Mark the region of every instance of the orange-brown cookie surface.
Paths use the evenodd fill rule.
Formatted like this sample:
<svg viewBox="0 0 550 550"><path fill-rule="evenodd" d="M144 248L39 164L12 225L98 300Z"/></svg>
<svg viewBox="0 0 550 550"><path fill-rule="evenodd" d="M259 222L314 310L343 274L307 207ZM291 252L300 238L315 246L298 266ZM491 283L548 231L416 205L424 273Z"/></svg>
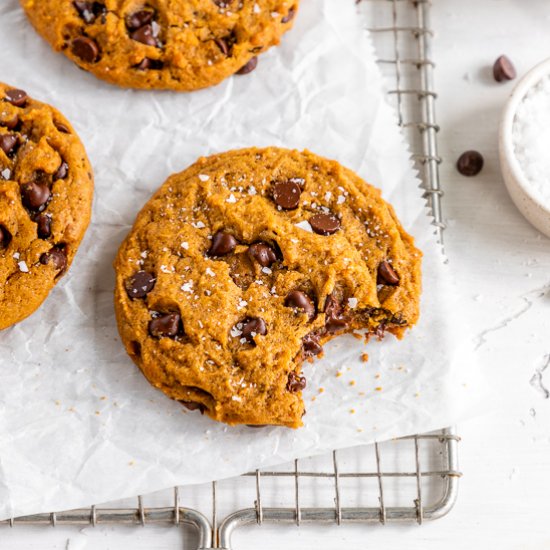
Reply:
<svg viewBox="0 0 550 550"><path fill-rule="evenodd" d="M215 85L234 73L246 74L255 68L260 53L279 43L282 35L291 27L298 8L298 0L42 0L20 0L25 12L35 28L57 51L62 51L79 66L104 80L123 87L151 89L155 88L188 91Z"/></svg>
<svg viewBox="0 0 550 550"><path fill-rule="evenodd" d="M0 330L20 321L37 309L60 278L69 268L90 220L93 191L92 171L83 146L70 124L56 109L28 97L25 91L0 83Z"/></svg>
<svg viewBox="0 0 550 550"><path fill-rule="evenodd" d="M362 328L381 337L386 330L399 336L418 320L421 285L421 255L378 190L338 164L310 153L275 148L259 149L251 148L202 158L184 172L171 176L140 212L115 261L116 277L115 305L120 335L129 354L152 384L191 409L198 409L217 420L233 424L301 426L304 409L301 392L307 383L300 369L304 360L320 354L324 343L339 334Z"/></svg>

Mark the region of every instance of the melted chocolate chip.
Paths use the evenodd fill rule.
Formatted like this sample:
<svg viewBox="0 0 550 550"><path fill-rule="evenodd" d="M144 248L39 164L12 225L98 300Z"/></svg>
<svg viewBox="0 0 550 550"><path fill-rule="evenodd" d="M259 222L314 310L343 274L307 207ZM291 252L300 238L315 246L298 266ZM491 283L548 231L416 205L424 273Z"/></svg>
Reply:
<svg viewBox="0 0 550 550"><path fill-rule="evenodd" d="M148 328L150 335L157 338L166 337L174 338L179 334L183 332L181 317L178 313L169 313L167 314L163 314L153 319L149 323Z"/></svg>
<svg viewBox="0 0 550 550"><path fill-rule="evenodd" d="M503 55L498 57L493 66L493 73L494 79L498 82L507 81L515 79L517 75L516 70L513 64L507 56Z"/></svg>
<svg viewBox="0 0 550 550"><path fill-rule="evenodd" d="M65 269L67 264L67 259L65 251L62 248L54 247L49 252L41 254L40 261L41 264L47 265L51 263L55 269L60 271Z"/></svg>
<svg viewBox="0 0 550 550"><path fill-rule="evenodd" d="M328 236L333 234L337 232L341 227L339 219L335 216L331 214L317 214L308 220L314 232L321 235Z"/></svg>
<svg viewBox="0 0 550 550"><path fill-rule="evenodd" d="M399 284L399 278L397 274L391 265L388 261L384 260L378 265L377 283L391 286L395 286Z"/></svg>
<svg viewBox="0 0 550 550"><path fill-rule="evenodd" d="M151 24L147 24L134 31L130 34L130 38L133 40L149 46L157 46L157 40L153 32L153 28Z"/></svg>
<svg viewBox="0 0 550 550"><path fill-rule="evenodd" d="M89 24L94 22L97 17L101 15L105 15L107 12L106 6L99 2L87 1L83 1L75 0L73 4L75 8L84 21Z"/></svg>
<svg viewBox="0 0 550 550"><path fill-rule="evenodd" d="M164 64L161 60L152 59L146 57L139 63L132 68L139 70L158 70L162 69Z"/></svg>
<svg viewBox="0 0 550 550"><path fill-rule="evenodd" d="M287 391L294 393L304 390L306 387L306 379L302 376L298 376L294 371L288 374L288 379L286 387Z"/></svg>
<svg viewBox="0 0 550 550"><path fill-rule="evenodd" d="M64 161L63 160L60 166L56 172L53 177L54 181L59 180L65 179L67 177L68 173L69 165Z"/></svg>
<svg viewBox="0 0 550 550"><path fill-rule="evenodd" d="M284 304L287 307L289 307L302 310L308 317L310 321L315 317L315 306L309 296L303 292L296 290L289 293L285 299Z"/></svg>
<svg viewBox="0 0 550 550"><path fill-rule="evenodd" d="M19 118L17 114L16 114L10 119L0 121L0 126L3 126L10 130L12 130L16 128L19 122Z"/></svg>
<svg viewBox="0 0 550 550"><path fill-rule="evenodd" d="M47 213L41 213L36 217L35 221L37 224L37 231L38 237L42 239L48 239L51 235L51 226L52 218L51 214Z"/></svg>
<svg viewBox="0 0 550 550"><path fill-rule="evenodd" d="M246 339L249 343L253 343L255 335L267 335L267 328L266 324L264 320L260 318L246 318L242 323L242 337Z"/></svg>
<svg viewBox="0 0 550 550"><path fill-rule="evenodd" d="M86 63L94 63L98 61L100 53L99 47L94 40L85 36L81 36L76 38L72 41L71 48L72 53Z"/></svg>
<svg viewBox="0 0 550 550"><path fill-rule="evenodd" d="M242 67L235 73L238 75L245 75L250 73L255 70L258 64L258 57L253 57Z"/></svg>
<svg viewBox="0 0 550 550"><path fill-rule="evenodd" d="M126 17L126 24L129 30L137 30L145 25L149 24L153 21L154 13L152 10L140 10Z"/></svg>
<svg viewBox="0 0 550 550"><path fill-rule="evenodd" d="M484 165L484 159L482 155L478 151L470 150L463 153L458 159L456 165L458 172L463 175L467 177L471 177L475 176L480 173Z"/></svg>
<svg viewBox="0 0 550 550"><path fill-rule="evenodd" d="M55 121L54 120L54 124L58 131L62 132L60 133L70 134L70 130L69 129L65 124Z"/></svg>
<svg viewBox="0 0 550 550"><path fill-rule="evenodd" d="M210 249L208 253L210 256L217 257L224 256L232 252L235 248L238 243L236 239L232 234L220 231L214 235L212 239L212 243Z"/></svg>
<svg viewBox="0 0 550 550"><path fill-rule="evenodd" d="M277 261L277 255L274 249L266 243L262 242L253 244L249 247L248 252L250 258L258 263L263 267L269 267Z"/></svg>
<svg viewBox="0 0 550 550"><path fill-rule="evenodd" d="M0 134L0 148L6 155L10 155L14 150L17 144L18 140L16 135L8 133L3 133L5 134Z"/></svg>
<svg viewBox="0 0 550 550"><path fill-rule="evenodd" d="M314 332L307 335L303 338L303 348L305 357L310 357L319 355L323 350L322 346L320 344L320 336Z"/></svg>
<svg viewBox="0 0 550 550"><path fill-rule="evenodd" d="M191 411L199 410L203 415L207 407L201 403L192 401L179 400L180 403L187 409Z"/></svg>
<svg viewBox="0 0 550 550"><path fill-rule="evenodd" d="M23 204L30 210L35 211L40 211L50 198L51 194L50 190L46 185L42 185L32 182L23 185L21 188Z"/></svg>
<svg viewBox="0 0 550 550"><path fill-rule="evenodd" d="M225 39L221 38L217 39L215 39L215 43L226 57L230 55L230 47Z"/></svg>
<svg viewBox="0 0 550 550"><path fill-rule="evenodd" d="M125 285L128 296L132 299L137 299L144 298L154 287L156 280L155 275L146 271L142 270L137 272L132 276L127 279Z"/></svg>
<svg viewBox="0 0 550 550"><path fill-rule="evenodd" d="M282 18L281 22L284 24L285 24L291 21L295 16L296 12L296 8L295 7L291 7L287 14L287 15Z"/></svg>
<svg viewBox="0 0 550 550"><path fill-rule="evenodd" d="M288 181L278 181L274 183L272 193L274 202L280 207L286 210L296 209L299 205L301 193L301 187L294 181L286 180Z"/></svg>
<svg viewBox="0 0 550 550"><path fill-rule="evenodd" d="M10 233L7 229L7 228L1 225L0 226L0 249L4 249L8 246L11 239L12 238Z"/></svg>
<svg viewBox="0 0 550 550"><path fill-rule="evenodd" d="M27 93L25 91L18 89L8 90L5 94L5 100L17 107L24 107L27 101L28 97Z"/></svg>
<svg viewBox="0 0 550 550"><path fill-rule="evenodd" d="M349 321L342 313L343 307L341 301L339 301L333 293L328 296L325 305L325 330L329 333L335 333L347 328Z"/></svg>

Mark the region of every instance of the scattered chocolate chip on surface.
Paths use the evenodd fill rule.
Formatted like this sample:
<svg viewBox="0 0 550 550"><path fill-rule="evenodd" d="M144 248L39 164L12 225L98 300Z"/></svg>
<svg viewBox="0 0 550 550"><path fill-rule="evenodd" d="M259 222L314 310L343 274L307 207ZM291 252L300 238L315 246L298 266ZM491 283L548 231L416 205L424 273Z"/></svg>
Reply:
<svg viewBox="0 0 550 550"><path fill-rule="evenodd" d="M256 69L258 64L258 57L256 56L250 59L247 63L236 72L237 75L245 75L250 73Z"/></svg>
<svg viewBox="0 0 550 550"><path fill-rule="evenodd" d="M484 159L482 155L477 151L473 150L469 150L460 155L457 161L456 166L459 173L467 177L471 177L475 176L480 173L483 168L484 164Z"/></svg>
<svg viewBox="0 0 550 550"><path fill-rule="evenodd" d="M149 334L155 338L168 337L173 338L182 332L182 325L181 316L177 313L170 313L166 314L163 314L151 320L148 325Z"/></svg>
<svg viewBox="0 0 550 550"><path fill-rule="evenodd" d="M63 160L60 166L56 172L53 177L54 181L57 180L64 179L67 177L68 173L69 165L64 161Z"/></svg>
<svg viewBox="0 0 550 550"><path fill-rule="evenodd" d="M133 31L139 29L145 25L150 24L153 20L154 15L154 11L150 10L140 10L127 16L126 20L126 24L129 30Z"/></svg>
<svg viewBox="0 0 550 550"><path fill-rule="evenodd" d="M504 55L500 55L496 60L493 66L493 73L494 79L498 82L509 81L515 79L517 75L516 70L513 64L509 58Z"/></svg>
<svg viewBox="0 0 550 550"><path fill-rule="evenodd" d="M140 299L146 297L151 292L154 287L156 280L155 276L151 273L143 270L137 272L126 281L126 289L129 297L133 299Z"/></svg>
<svg viewBox="0 0 550 550"><path fill-rule="evenodd" d="M322 214L317 214L310 218L309 222L314 232L324 236L328 236L333 234L340 230L341 225L339 219L335 216L331 214L327 214L321 213Z"/></svg>
<svg viewBox="0 0 550 550"><path fill-rule="evenodd" d="M13 134L7 133L3 133L5 134L0 134L0 149L7 155L11 154L15 148L18 142L17 136Z"/></svg>
<svg viewBox="0 0 550 550"><path fill-rule="evenodd" d="M35 211L40 211L45 204L47 203L51 196L51 190L45 185L38 184L34 182L24 184L21 188L22 196L24 205L30 210Z"/></svg>
<svg viewBox="0 0 550 550"><path fill-rule="evenodd" d="M303 292L298 290L294 290L289 293L285 299L285 306L301 310L307 315L310 321L314 318L316 313L315 306L309 296Z"/></svg>
<svg viewBox="0 0 550 550"><path fill-rule="evenodd" d="M391 286L395 286L399 284L399 278L397 274L390 263L386 259L378 265L377 280L378 284L382 284Z"/></svg>
<svg viewBox="0 0 550 550"><path fill-rule="evenodd" d="M266 243L262 242L258 242L250 246L248 250L249 257L263 267L269 267L277 261L277 255L275 251L271 246Z"/></svg>
<svg viewBox="0 0 550 550"><path fill-rule="evenodd" d="M56 270L61 271L65 269L67 264L67 257L65 252L62 248L54 247L48 252L42 254L40 258L40 263L45 265L52 264Z"/></svg>
<svg viewBox="0 0 550 550"><path fill-rule="evenodd" d="M157 46L157 40L153 33L153 28L151 24L147 24L132 32L130 36L133 40L149 46Z"/></svg>
<svg viewBox="0 0 550 550"><path fill-rule="evenodd" d="M238 243L235 237L231 234L223 231L219 231L213 236L211 246L208 253L211 256L215 257L219 257L227 255L234 251L235 248Z"/></svg>
<svg viewBox="0 0 550 550"><path fill-rule="evenodd" d="M288 376L288 381L286 387L289 392L294 393L301 391L305 389L307 384L306 378L302 376L298 376L295 372L291 372Z"/></svg>
<svg viewBox="0 0 550 550"><path fill-rule="evenodd" d="M94 40L85 36L75 37L71 45L71 50L74 55L86 63L95 63L99 60L100 52L99 47Z"/></svg>
<svg viewBox="0 0 550 550"><path fill-rule="evenodd" d="M13 105L17 107L25 107L28 97L27 93L23 90L19 89L10 89L5 92L5 100Z"/></svg>
<svg viewBox="0 0 550 550"><path fill-rule="evenodd" d="M51 232L52 216L48 213L42 212L37 216L35 220L37 224L37 231L38 237L42 239L46 239L51 236Z"/></svg>
<svg viewBox="0 0 550 550"><path fill-rule="evenodd" d="M242 337L246 339L249 343L253 343L255 335L261 335L263 336L267 334L267 327L265 322L263 319L255 317L245 319L242 323Z"/></svg>
<svg viewBox="0 0 550 550"><path fill-rule="evenodd" d="M300 186L296 182L288 180L283 181L277 181L273 183L272 195L275 204L285 210L291 210L295 209L299 206L301 193L302 191Z"/></svg>

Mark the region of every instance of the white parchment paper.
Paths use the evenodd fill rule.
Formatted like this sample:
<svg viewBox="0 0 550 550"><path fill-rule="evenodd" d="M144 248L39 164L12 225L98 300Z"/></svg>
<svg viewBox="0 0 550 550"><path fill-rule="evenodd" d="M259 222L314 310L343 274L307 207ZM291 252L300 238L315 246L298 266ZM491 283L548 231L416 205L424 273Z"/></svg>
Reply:
<svg viewBox="0 0 550 550"><path fill-rule="evenodd" d="M383 84L371 47L352 0L304 0L294 30L284 37L282 45L261 57L258 69L248 76L232 78L216 88L191 94L121 90L103 83L74 67L67 59L52 52L29 26L16 0L3 0L0 5L0 79L60 108L74 124L86 146L95 170L97 184L92 225L71 270L40 310L24 322L0 333L0 518L77 507L181 484L203 482L337 448L443 427L468 414L478 391L461 326L455 319L456 304L408 154L383 91ZM305 427L300 430L229 428L187 411L152 388L130 361L118 339L112 303L114 276L111 266L116 250L142 205L167 176L188 166L201 155L252 145L307 148L345 164L381 188L425 254L421 323L401 343L390 336L381 343L373 342L367 347L351 337L343 337L326 346L326 358L304 368L307 378ZM359 359L365 350L371 355L368 364Z"/></svg>

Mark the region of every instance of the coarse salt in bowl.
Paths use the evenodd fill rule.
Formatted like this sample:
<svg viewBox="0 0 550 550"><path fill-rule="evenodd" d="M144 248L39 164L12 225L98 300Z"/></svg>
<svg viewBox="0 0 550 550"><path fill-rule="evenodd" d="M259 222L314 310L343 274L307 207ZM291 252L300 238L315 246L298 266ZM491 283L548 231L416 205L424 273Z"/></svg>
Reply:
<svg viewBox="0 0 550 550"><path fill-rule="evenodd" d="M499 140L499 152L502 175L510 196L522 214L540 231L550 237L550 59L538 65L523 77L514 90L506 105L501 122Z"/></svg>

